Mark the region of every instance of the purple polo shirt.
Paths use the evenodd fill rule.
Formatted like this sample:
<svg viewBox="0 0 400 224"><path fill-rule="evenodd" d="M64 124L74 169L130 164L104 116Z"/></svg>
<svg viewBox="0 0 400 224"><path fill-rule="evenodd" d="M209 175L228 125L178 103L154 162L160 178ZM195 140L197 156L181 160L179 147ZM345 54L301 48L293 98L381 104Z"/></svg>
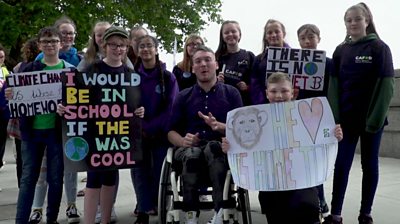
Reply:
<svg viewBox="0 0 400 224"><path fill-rule="evenodd" d="M216 140L221 141L221 139L224 135L211 129L198 114L199 111L206 115L210 112L216 117L217 121L225 123L227 114L231 110L243 106L240 94L236 88L232 86L217 82L209 92L205 92L197 83L193 87L182 90L177 96L173 105L169 128L169 130L177 131L180 135L185 136L187 132L193 134L200 133L200 139L205 141Z"/></svg>

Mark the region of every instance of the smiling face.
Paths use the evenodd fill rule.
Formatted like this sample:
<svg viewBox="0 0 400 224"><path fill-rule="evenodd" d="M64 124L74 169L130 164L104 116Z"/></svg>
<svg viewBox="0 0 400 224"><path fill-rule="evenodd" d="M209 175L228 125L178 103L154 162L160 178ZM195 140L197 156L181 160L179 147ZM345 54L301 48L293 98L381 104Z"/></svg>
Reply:
<svg viewBox="0 0 400 224"><path fill-rule="evenodd" d="M279 102L283 102L290 101L293 97L293 90L292 86L290 82L286 80L281 80L281 81L274 83L268 83L267 89L266 92L268 100L272 103Z"/></svg>
<svg viewBox="0 0 400 224"><path fill-rule="evenodd" d="M62 47L64 50L68 50L70 48L74 45L75 35L76 37L76 32L74 26L68 23L64 23L59 26L59 30L62 36Z"/></svg>
<svg viewBox="0 0 400 224"><path fill-rule="evenodd" d="M58 56L59 51L61 48L61 42L59 37L54 35L52 36L46 36L40 37L39 41L39 48L43 53L46 57L53 56L59 57Z"/></svg>
<svg viewBox="0 0 400 224"><path fill-rule="evenodd" d="M118 64L123 60L126 54L127 47L128 43L128 39L122 37L117 35L113 35L106 40L103 46L105 45L105 54L108 61Z"/></svg>
<svg viewBox="0 0 400 224"><path fill-rule="evenodd" d="M241 38L241 34L239 25L235 23L228 23L224 24L221 31L223 40L228 46L237 46Z"/></svg>
<svg viewBox="0 0 400 224"><path fill-rule="evenodd" d="M153 65L155 65L156 61L156 54L158 53L156 45L156 43L154 43L153 39L147 36L141 39L137 42L138 46L138 55L142 60L145 63L149 63Z"/></svg>
<svg viewBox="0 0 400 224"><path fill-rule="evenodd" d="M216 71L218 68L218 64L213 53L201 50L197 50L194 55L192 59L193 63L192 69L196 76L199 83L209 83L211 84L216 82Z"/></svg>
<svg viewBox="0 0 400 224"><path fill-rule="evenodd" d="M107 29L112 26L109 24L105 25L96 25L96 27L94 29L95 42L97 45L98 46L102 46L103 40L103 38L102 38L104 34L106 29Z"/></svg>
<svg viewBox="0 0 400 224"><path fill-rule="evenodd" d="M268 44L268 46L281 47L283 47L285 34L280 23L278 22L274 22L267 24L265 28L265 36L264 38Z"/></svg>
<svg viewBox="0 0 400 224"><path fill-rule="evenodd" d="M365 15L365 13L359 8L352 8L347 11L344 19L347 32L348 35L351 36L352 40L355 41L360 39L367 35L366 30L369 24L369 22Z"/></svg>

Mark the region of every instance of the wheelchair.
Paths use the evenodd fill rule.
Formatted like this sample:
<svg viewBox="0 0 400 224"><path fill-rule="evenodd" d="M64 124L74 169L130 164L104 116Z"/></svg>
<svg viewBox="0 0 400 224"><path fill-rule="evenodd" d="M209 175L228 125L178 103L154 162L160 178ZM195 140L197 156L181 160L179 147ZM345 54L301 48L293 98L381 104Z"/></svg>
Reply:
<svg viewBox="0 0 400 224"><path fill-rule="evenodd" d="M169 148L163 163L160 178L160 182L158 198L158 223L163 224L176 224L183 223L180 219L180 214L183 213L182 206L183 208L182 193L182 185L178 173L179 173L173 163L174 148ZM228 170L225 180L223 195L223 223L229 223L240 224L239 219L241 216L242 224L252 224L249 195L247 190L237 187L233 183L230 171ZM214 205L212 201L200 201L200 210L213 210ZM200 190L198 195L211 195L212 191L207 189L207 191Z"/></svg>

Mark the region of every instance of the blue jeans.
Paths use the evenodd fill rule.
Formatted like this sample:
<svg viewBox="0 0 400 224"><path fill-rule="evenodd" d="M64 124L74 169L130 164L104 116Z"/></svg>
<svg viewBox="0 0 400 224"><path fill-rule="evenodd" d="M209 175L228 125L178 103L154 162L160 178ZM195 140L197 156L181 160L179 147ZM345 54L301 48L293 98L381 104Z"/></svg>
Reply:
<svg viewBox="0 0 400 224"><path fill-rule="evenodd" d="M45 149L47 149L46 155L47 157L47 180L49 187L48 194L47 221L57 221L62 194L63 178L63 154L62 143L56 140L58 139L57 132L53 129L47 129L45 130L33 130L32 138L29 141L23 140L21 146L21 152L23 164L22 169L21 184L18 196L16 219L16 223L26 224L28 221L34 196L35 188L39 176L43 154Z"/></svg>
<svg viewBox="0 0 400 224"><path fill-rule="evenodd" d="M47 178L47 161L46 156L43 156L43 159L41 167L41 171L35 189L35 194L32 209L42 209L45 199L47 193L47 189L48 185L46 180ZM68 205L77 203L76 202L77 188L77 172L65 172L64 175L64 181L65 185L64 186L66 195L67 203Z"/></svg>
<svg viewBox="0 0 400 224"><path fill-rule="evenodd" d="M47 193L47 189L48 185L46 179L47 181L47 159L46 155L44 155L43 158L41 165L41 169L37 183L35 187L34 199L33 202L32 209L42 209L44 204L45 198ZM45 154L46 154L46 149L44 153Z"/></svg>
<svg viewBox="0 0 400 224"><path fill-rule="evenodd" d="M341 215L343 203L348 182L349 174L354 157L356 146L359 138L360 138L361 148L361 162L363 175L362 176L362 192L360 214L370 214L374 198L378 183L379 173L378 160L380 143L383 131L383 128L376 133L370 133L363 131L361 133L357 133L343 129L343 140L339 142L338 153L335 164L333 184L332 200L331 205L331 214L336 215Z"/></svg>
<svg viewBox="0 0 400 224"><path fill-rule="evenodd" d="M159 183L163 161L166 155L168 147L167 145L159 145L153 141L143 139L142 143L143 153L143 161L136 167L131 169L131 176L137 199L137 208L138 212L148 212L156 208L157 208Z"/></svg>

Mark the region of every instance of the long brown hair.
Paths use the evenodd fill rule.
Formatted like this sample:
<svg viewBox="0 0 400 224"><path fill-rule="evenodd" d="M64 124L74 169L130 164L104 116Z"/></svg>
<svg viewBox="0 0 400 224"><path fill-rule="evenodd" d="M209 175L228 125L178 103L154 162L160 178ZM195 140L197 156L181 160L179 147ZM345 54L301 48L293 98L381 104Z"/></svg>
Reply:
<svg viewBox="0 0 400 224"><path fill-rule="evenodd" d="M96 36L95 31L96 27L102 27L100 26L108 27L106 26L110 27L112 25L108 22L106 21L102 21L96 23L92 30L89 41L87 46L87 50L84 56L86 64L91 64L96 60L97 56L97 54L102 46L98 46L95 40L96 40Z"/></svg>
<svg viewBox="0 0 400 224"><path fill-rule="evenodd" d="M236 24L241 38L241 29L239 23L236 21L231 20L227 20L222 23L220 30L219 40L219 44L217 49L215 53L216 60L218 61L220 57L228 53L227 49L227 45L225 41L223 39L223 29L226 24Z"/></svg>
<svg viewBox="0 0 400 224"><path fill-rule="evenodd" d="M360 10L363 14L365 18L368 22L368 26L366 28L366 33L367 35L373 33L375 33L379 40L380 38L377 32L373 21L373 17L371 12L369 8L364 2L361 2L357 4L352 6L346 10L344 17L344 21L346 18L346 14L347 16L348 11L353 10ZM350 35L346 34L345 41L351 39Z"/></svg>
<svg viewBox="0 0 400 224"><path fill-rule="evenodd" d="M284 25L280 21L273 19L269 19L266 23L264 27L264 30L262 40L262 53L264 53L267 46L268 47L270 44L268 42L265 37L267 32L267 26L273 23L275 23L279 24L284 35L285 38L286 34L286 29ZM285 46L285 42L284 40L284 44Z"/></svg>

